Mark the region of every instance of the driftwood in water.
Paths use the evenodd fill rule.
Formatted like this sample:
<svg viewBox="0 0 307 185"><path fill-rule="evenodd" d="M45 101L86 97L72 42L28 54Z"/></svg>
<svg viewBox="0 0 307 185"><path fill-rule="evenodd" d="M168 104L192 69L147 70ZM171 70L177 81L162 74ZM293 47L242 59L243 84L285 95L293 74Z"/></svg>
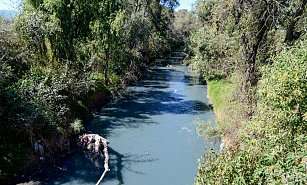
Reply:
<svg viewBox="0 0 307 185"><path fill-rule="evenodd" d="M99 185L103 179L105 175L109 170L110 172L109 165L109 156L107 146L107 142L103 142L104 150L103 148L104 158L105 156L104 163L104 171L100 178L97 182L96 185Z"/></svg>
<svg viewBox="0 0 307 185"><path fill-rule="evenodd" d="M91 152L95 153L97 157L100 153L102 156L101 149L103 152L104 158L104 171L100 178L97 182L96 185L99 185L102 181L105 175L109 170L110 172L109 163L109 158L108 149L107 149L109 141L102 137L97 134L84 134L81 138L81 143L83 147L83 149L88 150ZM103 150L102 149L103 147Z"/></svg>

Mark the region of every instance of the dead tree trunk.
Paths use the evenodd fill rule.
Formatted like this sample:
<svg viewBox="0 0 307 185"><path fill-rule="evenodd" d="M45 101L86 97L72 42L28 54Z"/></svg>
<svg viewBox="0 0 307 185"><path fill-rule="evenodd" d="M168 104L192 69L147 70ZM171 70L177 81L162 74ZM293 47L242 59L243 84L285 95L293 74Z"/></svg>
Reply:
<svg viewBox="0 0 307 185"><path fill-rule="evenodd" d="M246 114L248 120L250 120L253 114L254 104L253 98L254 94L252 90L253 90L253 87L257 84L258 80L257 67L256 61L260 45L264 38L267 32L268 28L269 20L267 20L268 14L266 7L265 6L259 15L258 14L258 19L259 21L257 25L257 29L254 35L255 36L249 37L245 35L244 33L241 39L241 44L242 44L244 48L243 53L245 60L243 68L243 78L242 89L241 89L244 94L243 102L247 104L248 109L247 107L248 112Z"/></svg>
<svg viewBox="0 0 307 185"><path fill-rule="evenodd" d="M102 181L108 171L110 171L109 164L108 144L109 142L108 140L102 137L97 134L85 134L79 138L81 143L80 143L83 148L83 149L90 150L90 152L95 152L93 153L98 154L94 156L99 156L100 153L102 156L101 149L103 146L104 167L104 171L100 178L97 182L96 185L99 185Z"/></svg>
<svg viewBox="0 0 307 185"><path fill-rule="evenodd" d="M104 150L103 148L104 158L104 171L100 178L97 182L96 185L99 185L102 181L105 175L109 170L110 172L109 163L109 156L107 146L108 141L107 140L102 142L103 144Z"/></svg>

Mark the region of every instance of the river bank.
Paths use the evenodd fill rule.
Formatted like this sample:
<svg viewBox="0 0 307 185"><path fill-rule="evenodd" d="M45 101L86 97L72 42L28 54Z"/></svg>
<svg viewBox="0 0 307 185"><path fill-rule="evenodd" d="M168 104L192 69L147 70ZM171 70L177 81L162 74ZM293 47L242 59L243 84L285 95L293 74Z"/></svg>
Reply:
<svg viewBox="0 0 307 185"><path fill-rule="evenodd" d="M207 80L208 92L208 97L213 106L213 108L217 118L217 120L222 120L223 118L223 111L227 106L227 101L225 97L231 85L230 83L225 80Z"/></svg>
<svg viewBox="0 0 307 185"><path fill-rule="evenodd" d="M48 141L48 148L46 145L47 140L44 141L42 145L44 148L44 152L43 157L42 155L34 151L33 147L28 150L28 154L25 161L23 165L18 167L18 172L14 172L14 174L10 174L10 179L1 179L0 184L6 184L10 185L21 184L40 184L40 179L47 177L51 175L62 174L67 169L56 166L61 163L73 155L73 153L80 151L77 145L78 139L78 135L89 130L84 130L91 121L95 112L99 112L101 108L109 103L109 102L114 101L118 98L127 93L127 89L126 89L128 85L142 79L147 70L149 66L145 66L139 70L141 72L130 72L136 75L132 78L125 78L125 80L116 87L111 90L101 89L97 88L93 89L85 96L78 103L78 107L71 111L78 112L82 127L80 133L74 133L68 130L64 131L63 135L67 135L62 139L61 143L65 143L63 147L59 146L58 140ZM48 173L51 169L55 173L53 174ZM51 151L51 149L57 148Z"/></svg>
<svg viewBox="0 0 307 185"><path fill-rule="evenodd" d="M252 111L242 101L242 93L238 92L239 81L232 80L230 84L230 88L223 92L223 87L225 87L221 81L209 82L209 96L219 96L212 99L214 109L218 111L222 110L214 133L223 138L224 150L217 155L209 153L205 153L205 162L200 166L196 184L198 185L222 183L223 184L253 184L256 182L284 184L304 184L306 181L304 170L306 167L306 137L304 121L302 115L306 109L302 108L302 113L298 108L306 99L306 95L299 96L294 92L303 92L306 88L303 83L306 71L302 66L306 65L300 57L304 56L306 59L306 52L300 49L292 49L298 52L290 57L285 52L282 59L276 60L276 64L272 68L264 72L263 78L257 86L255 101L258 101L252 118L247 120L246 113ZM221 96L221 92L226 93ZM297 126L293 127L294 122Z"/></svg>
<svg viewBox="0 0 307 185"><path fill-rule="evenodd" d="M71 138L80 133L84 127L83 123L87 122L93 109L99 109L106 102L113 98L125 85L126 81L134 80L151 61L154 57L159 57L168 52L180 42L172 36L173 13L175 5L166 6L157 2L149 2L149 4L140 4L136 10L127 1L105 1L108 5L97 1L91 3L71 1L63 1L57 3L26 1L18 6L18 14L14 19L8 20L0 15L0 116L1 120L0 129L0 183L5 183L16 176L20 171L25 170L42 161L53 161L56 154L62 151L70 150ZM159 13L158 19L153 20L151 13Z"/></svg>
<svg viewBox="0 0 307 185"><path fill-rule="evenodd" d="M12 178L8 181L4 180L0 184L14 184L31 182L35 182L40 183L40 180L45 177L49 178L53 176L60 175L67 170L64 168L59 168L58 165L62 163L67 159L71 157L75 152L79 152L77 147L77 143L78 133L73 133L68 135L63 139L62 143L68 143L66 147L59 150L50 151L48 148L53 145L59 145L54 140L53 143L48 143L49 146L47 149L45 143L42 144L45 149L43 159L42 161L40 158L42 156L35 152L30 151L25 163L23 167L22 165L18 173L11 174ZM109 103L113 101L117 101L117 99L123 96L127 93L127 86L136 83L144 78L150 66L145 66L139 70L141 71L136 73L133 78L125 78L125 81L119 84L120 86L112 89L112 92L110 91L95 89L91 90L88 95L85 96L80 104L79 108L72 111L81 113L77 116L82 119L84 130L81 132L87 131L91 131L88 125L93 119L93 115L100 112L100 109L105 106ZM53 170L53 174L49 174L49 170Z"/></svg>
<svg viewBox="0 0 307 185"><path fill-rule="evenodd" d="M63 141L64 143L68 143L69 147L63 150L53 151L51 158L44 158L44 160L41 160L38 154L34 153L28 156L25 165L19 173L14 174L14 177L7 182L3 182L3 184L13 185L18 184L41 184L40 180L46 178L52 178L52 176L57 176L62 174L67 170L64 168L58 167L58 164L60 164L71 157L75 153L81 152L77 145L78 140L78 136L84 132L92 132L88 129L88 125L94 118L93 114L100 112L101 108L104 107L111 102L116 100L123 96L127 93L127 86L128 86L141 80L146 76L146 73L150 67L150 65L147 65L140 68L138 72L134 71L129 72L134 75L129 78L125 77L123 81L116 87L111 90L113 91L106 90L95 89L90 91L83 99L81 109L76 110L80 112L79 118L80 117L82 121L83 129L80 133L72 134ZM50 174L50 169L54 173ZM54 145L58 145L55 142Z"/></svg>

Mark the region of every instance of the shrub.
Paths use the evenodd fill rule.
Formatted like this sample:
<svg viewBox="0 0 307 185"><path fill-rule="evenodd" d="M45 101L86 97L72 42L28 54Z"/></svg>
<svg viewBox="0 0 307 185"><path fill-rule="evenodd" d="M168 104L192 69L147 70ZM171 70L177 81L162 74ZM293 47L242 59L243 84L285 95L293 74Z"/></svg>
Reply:
<svg viewBox="0 0 307 185"><path fill-rule="evenodd" d="M240 135L242 142L237 150L231 150L225 151L218 155L205 154L205 162L200 168L199 173L196 179L196 184L307 184L306 168L307 162L307 142L306 128L307 76L307 59L306 42L303 42L296 47L290 48L273 58L274 63L269 68L268 66L264 69L258 92L258 100L257 115L247 125L244 129L241 129Z"/></svg>
<svg viewBox="0 0 307 185"><path fill-rule="evenodd" d="M305 114L306 116L307 106L307 45L302 43L299 46L289 49L278 55L273 59L274 63L271 67L265 67L263 71L263 76L260 82L259 93L259 115L262 121L270 121L271 128L275 130L275 134L281 129L291 131L293 134L300 133L307 130L306 119Z"/></svg>

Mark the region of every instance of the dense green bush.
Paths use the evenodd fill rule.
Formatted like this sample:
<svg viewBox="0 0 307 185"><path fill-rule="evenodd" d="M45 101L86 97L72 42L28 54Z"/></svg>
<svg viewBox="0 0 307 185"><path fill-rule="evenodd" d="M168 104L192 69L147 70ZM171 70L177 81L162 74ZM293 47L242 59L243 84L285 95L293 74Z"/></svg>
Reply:
<svg viewBox="0 0 307 185"><path fill-rule="evenodd" d="M271 124L271 128L278 132L283 129L291 131L292 134L301 133L307 130L306 118L307 104L307 46L306 41L301 41L303 42L294 47L283 51L282 53L273 58L273 63L271 67L265 67L263 70L263 76L260 82L259 89L259 114L263 119L268 120L270 119Z"/></svg>
<svg viewBox="0 0 307 185"><path fill-rule="evenodd" d="M306 4L305 0L283 1L204 1L198 0L194 12L198 26L190 35L187 51L188 53L187 64L198 70L209 80L223 78L235 85L222 97L227 97L227 109L217 114L219 119L216 128L204 127L211 136L215 134L222 138L226 147L219 155L205 155L205 163L201 165L197 180L197 184L306 184L306 101L306 78L307 71L306 54ZM235 76L238 80L233 81L231 76Z"/></svg>
<svg viewBox="0 0 307 185"><path fill-rule="evenodd" d="M238 69L238 63L240 59L240 45L238 45L238 39L237 33L234 33L230 36L227 32L227 30L223 32L219 32L207 25L202 27L197 30L192 32L188 42L188 50L187 48L188 56L186 61L192 69L200 71L202 75L206 78L210 80L216 79L220 79L224 78L232 73Z"/></svg>
<svg viewBox="0 0 307 185"><path fill-rule="evenodd" d="M1 153L0 164L0 183L5 182L6 179L5 178L9 176L12 176L16 171L16 167L20 167L24 165L26 158L31 152L29 149L21 144L15 143L9 143L6 145L1 145L0 148Z"/></svg>
<svg viewBox="0 0 307 185"><path fill-rule="evenodd" d="M207 154L205 157L205 162L200 168L196 184L298 184L306 184L307 180L306 170L307 160L307 154L306 115L307 109L306 105L307 99L307 83L306 79L307 69L307 62L306 41L303 42L297 46L285 50L274 58L272 66L264 68L263 73L258 92L259 96L258 101L257 113L251 122L248 122L246 127L242 129L240 136L242 141L238 150L228 150L221 152L218 156Z"/></svg>

